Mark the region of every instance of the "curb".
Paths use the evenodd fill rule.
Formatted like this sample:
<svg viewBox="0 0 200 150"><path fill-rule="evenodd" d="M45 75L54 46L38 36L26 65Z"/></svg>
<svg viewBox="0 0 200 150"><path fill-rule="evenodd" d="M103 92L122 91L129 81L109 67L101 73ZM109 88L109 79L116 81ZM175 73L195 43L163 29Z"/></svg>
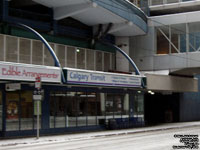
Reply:
<svg viewBox="0 0 200 150"><path fill-rule="evenodd" d="M176 129L179 129L193 127L200 127L200 125L197 124L193 125L189 125L177 126L158 128L155 127L155 129L147 129L132 131L128 131L112 130L111 133L107 133L101 134L101 132L99 132L95 135L83 135L79 137L64 137L59 139L61 140L56 139L56 137L51 138L47 139L42 139L42 138L38 140L34 139L30 139L30 141L25 142L17 141L19 142L14 141L9 143L9 142L5 144L0 144L0 147L4 147L21 146L25 145L46 144L50 143L65 142L70 141L85 140L94 138L109 137L114 136L127 135L141 133L149 132L160 131ZM117 133L112 133L116 131Z"/></svg>

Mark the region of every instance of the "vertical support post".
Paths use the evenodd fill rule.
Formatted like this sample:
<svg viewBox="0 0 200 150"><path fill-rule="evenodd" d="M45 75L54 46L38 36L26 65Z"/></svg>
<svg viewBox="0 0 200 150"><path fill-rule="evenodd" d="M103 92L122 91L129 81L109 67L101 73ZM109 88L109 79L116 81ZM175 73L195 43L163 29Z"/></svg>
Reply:
<svg viewBox="0 0 200 150"><path fill-rule="evenodd" d="M33 40L31 40L30 43L30 64L34 63L33 62L32 58L33 54Z"/></svg>
<svg viewBox="0 0 200 150"><path fill-rule="evenodd" d="M181 51L181 45L180 34L178 34L178 49L180 53Z"/></svg>
<svg viewBox="0 0 200 150"><path fill-rule="evenodd" d="M17 41L17 61L19 64L20 60L20 38L18 36Z"/></svg>
<svg viewBox="0 0 200 150"><path fill-rule="evenodd" d="M39 105L40 101L38 99L37 102L37 139L39 139L39 129L40 127L39 122L40 124L39 118L40 120L39 115Z"/></svg>
<svg viewBox="0 0 200 150"><path fill-rule="evenodd" d="M169 46L169 54L173 53L172 52L172 48L171 43L172 43L171 38L171 28L170 24L168 28L169 30L169 41L170 39Z"/></svg>
<svg viewBox="0 0 200 150"><path fill-rule="evenodd" d="M190 52L189 51L189 30L188 23L186 23L186 53Z"/></svg>
<svg viewBox="0 0 200 150"><path fill-rule="evenodd" d="M84 56L85 62L85 69L87 69L87 51L89 50L85 49L84 48L84 52L85 56L84 54L85 58Z"/></svg>
<svg viewBox="0 0 200 150"><path fill-rule="evenodd" d="M75 47L75 67L76 69L78 65L77 62L78 58L77 60L77 47Z"/></svg>
<svg viewBox="0 0 200 150"><path fill-rule="evenodd" d="M3 105L2 110L2 123L3 121L2 128L3 136L5 136L6 128L6 108L7 110L6 105L6 94L5 87L2 91L2 107Z"/></svg>
<svg viewBox="0 0 200 150"><path fill-rule="evenodd" d="M96 70L96 51L94 51L94 70Z"/></svg>
<svg viewBox="0 0 200 150"><path fill-rule="evenodd" d="M67 63L67 48L69 47L65 46L65 66L66 68L68 64Z"/></svg>
<svg viewBox="0 0 200 150"><path fill-rule="evenodd" d="M102 52L101 51L102 55L102 71L106 71L104 69L104 54L106 53Z"/></svg>
<svg viewBox="0 0 200 150"><path fill-rule="evenodd" d="M6 37L7 36L3 35L3 44L4 42L3 47L4 55L3 53L4 57L3 60L6 61L6 53L7 49L6 51L7 47L6 42Z"/></svg>

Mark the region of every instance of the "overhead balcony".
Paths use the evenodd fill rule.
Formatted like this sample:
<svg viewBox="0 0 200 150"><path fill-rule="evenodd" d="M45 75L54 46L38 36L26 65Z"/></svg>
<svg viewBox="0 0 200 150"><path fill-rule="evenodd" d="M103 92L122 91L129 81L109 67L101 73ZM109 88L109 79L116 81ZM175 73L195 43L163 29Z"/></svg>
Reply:
<svg viewBox="0 0 200 150"><path fill-rule="evenodd" d="M54 18L55 20L59 20L64 19L68 17L71 17L87 25L92 26L97 26L101 24L103 25L103 29L106 29L109 24L113 24L108 33L116 36L130 36L143 35L147 33L147 18L145 14L139 8L128 1L120 0L111 0L107 1L101 0L59 0L55 1L43 0L33 0L36 2L51 8L53 8L54 12Z"/></svg>
<svg viewBox="0 0 200 150"><path fill-rule="evenodd" d="M153 15L161 15L168 14L179 13L184 12L195 11L199 10L200 2L200 0L148 0L150 11L152 16Z"/></svg>

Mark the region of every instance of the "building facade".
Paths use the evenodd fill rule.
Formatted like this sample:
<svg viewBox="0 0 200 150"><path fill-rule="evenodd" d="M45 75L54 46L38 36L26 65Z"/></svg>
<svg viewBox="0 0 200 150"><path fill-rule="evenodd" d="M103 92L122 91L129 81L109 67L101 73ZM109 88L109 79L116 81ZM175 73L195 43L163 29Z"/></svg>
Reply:
<svg viewBox="0 0 200 150"><path fill-rule="evenodd" d="M40 103L40 134L53 134L108 129L128 128L167 122L192 121L200 120L198 83L199 55L200 40L198 36L199 32L198 7L200 1L186 0L135 0L131 1L119 0L81 0L77 1L59 0L55 1L41 0L0 0L0 107L0 137L36 135L36 103L33 98L35 87L35 78L40 76L42 83L41 91L42 99ZM40 33L48 42L55 53L54 58L44 43L33 33L18 24L24 24ZM61 66L55 66L55 55L58 59ZM128 55L122 55L116 47L124 51ZM127 60L129 56L135 61L131 63ZM137 66L140 72L136 71Z"/></svg>
<svg viewBox="0 0 200 150"><path fill-rule="evenodd" d="M4 0L0 0L0 50L1 54L0 63L1 72L0 79L0 137L23 136L36 135L36 102L33 97L36 90L34 83L38 75L41 79L42 85L41 89L42 101L40 101L40 133L44 135L53 134L108 129L126 128L140 126L144 126L145 122L144 117L144 94L141 76L136 76L129 72L129 64L123 61L118 65L119 59L123 60L123 56L119 55L113 45L117 43L123 44L120 38L116 39L118 35L126 38L130 35L135 35L146 34L147 30L147 18L143 12L137 7L128 2L122 1L96 1L90 0L86 1L82 0L76 1L57 1L56 3L48 1L14 0L10 1ZM44 43L33 33L19 25L19 23L24 24L40 33L48 42L55 54L54 58ZM55 67L55 56L58 58L61 67ZM123 50L129 55L129 49ZM124 12L125 9L129 9L129 13ZM122 11L118 11L118 6ZM134 27L136 31L132 30Z"/></svg>

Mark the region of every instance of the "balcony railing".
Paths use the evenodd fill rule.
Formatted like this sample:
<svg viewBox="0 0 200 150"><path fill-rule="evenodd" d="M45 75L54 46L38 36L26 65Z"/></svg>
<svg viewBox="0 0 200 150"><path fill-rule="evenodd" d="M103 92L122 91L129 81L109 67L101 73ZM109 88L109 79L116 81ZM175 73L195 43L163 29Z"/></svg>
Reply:
<svg viewBox="0 0 200 150"><path fill-rule="evenodd" d="M161 5L166 4L178 3L192 1L200 1L198 0L148 0L149 6Z"/></svg>

